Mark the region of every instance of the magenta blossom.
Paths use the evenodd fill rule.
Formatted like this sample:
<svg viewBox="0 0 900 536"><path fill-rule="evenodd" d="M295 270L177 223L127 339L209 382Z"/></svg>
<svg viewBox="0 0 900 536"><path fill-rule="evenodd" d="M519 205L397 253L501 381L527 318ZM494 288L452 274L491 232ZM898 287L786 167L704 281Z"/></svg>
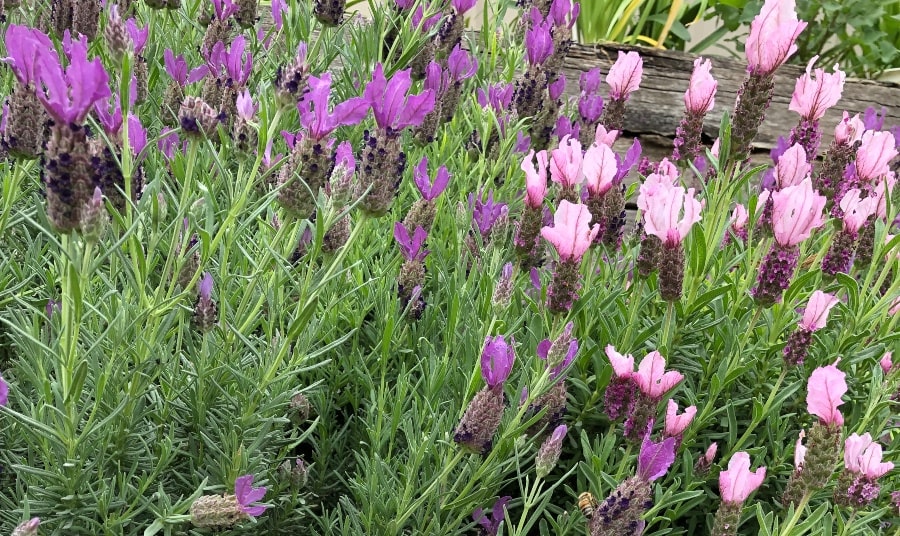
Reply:
<svg viewBox="0 0 900 536"><path fill-rule="evenodd" d="M25 86L36 82L38 75L38 66L41 56L49 55L56 59L56 53L53 43L46 34L36 29L14 24L10 24L7 28L5 35L5 44L9 56L1 60L8 64L21 84Z"/></svg>
<svg viewBox="0 0 900 536"><path fill-rule="evenodd" d="M408 126L418 126L430 112L434 109L436 96L435 92L431 90L426 90L419 94L406 95L412 85L411 70L407 69L397 72L388 81L384 76L382 64L378 63L373 73L372 79L367 85L364 91L364 97L372 107L375 120L379 127L390 132L397 132Z"/></svg>
<svg viewBox="0 0 900 536"><path fill-rule="evenodd" d="M680 244L688 234L692 226L701 220L701 202L694 198L694 188L689 189L685 192L684 188L661 183L656 193L647 198L645 218L645 232L657 237L665 243L671 245Z"/></svg>
<svg viewBox="0 0 900 536"><path fill-rule="evenodd" d="M806 26L807 22L799 21L796 13L795 0L766 0L759 15L751 23L750 33L745 44L745 51L750 71L763 75L771 74L791 56L797 51L796 39Z"/></svg>
<svg viewBox="0 0 900 536"><path fill-rule="evenodd" d="M525 173L526 177L526 191L525 204L530 207L537 209L542 206L547 190L547 167L548 163L546 150L543 150L537 153L537 161L538 165L536 169L533 160L535 153L532 149L522 161L521 168Z"/></svg>
<svg viewBox="0 0 900 536"><path fill-rule="evenodd" d="M860 140L866 129L858 113L851 119L848 113L844 110L841 122L835 128L834 135L836 142L844 144L852 144Z"/></svg>
<svg viewBox="0 0 900 536"><path fill-rule="evenodd" d="M253 102L249 90L245 90L238 94L236 101L236 108L238 117L248 122L252 120L255 114L257 108Z"/></svg>
<svg viewBox="0 0 900 536"><path fill-rule="evenodd" d="M483 192L479 192L477 196L472 193L469 194L469 206L473 211L473 220L481 235L486 238L497 221L508 213L508 207L506 203L498 202L494 202L493 191L489 191L486 200L483 197Z"/></svg>
<svg viewBox="0 0 900 536"><path fill-rule="evenodd" d="M133 155L136 156L142 153L148 142L147 135L147 131L143 126L140 120L136 115L129 113L128 118L128 131L129 145Z"/></svg>
<svg viewBox="0 0 900 536"><path fill-rule="evenodd" d="M611 129L607 130L605 126L599 123L595 131L594 143L598 145L605 145L611 148L618 138L620 131ZM634 141L637 141L636 137Z"/></svg>
<svg viewBox="0 0 900 536"><path fill-rule="evenodd" d="M575 204L563 199L554 215L554 226L546 226L541 229L542 236L556 248L561 260L579 262L599 232L599 223L590 228L591 215L586 206L582 204Z"/></svg>
<svg viewBox="0 0 900 536"><path fill-rule="evenodd" d="M689 87L684 96L684 102L687 110L691 113L701 115L705 114L714 108L714 99L717 88L717 81L712 77L711 72L712 65L710 59L697 58L694 62L694 69L691 76Z"/></svg>
<svg viewBox="0 0 900 536"><path fill-rule="evenodd" d="M310 76L308 80L309 89L297 105L301 120L301 124L313 139L319 141L330 135L337 127L356 124L363 120L368 113L369 102L365 98L355 97L334 106L332 111L328 111L328 102L331 90L331 74L326 72L320 77Z"/></svg>
<svg viewBox="0 0 900 536"><path fill-rule="evenodd" d="M142 53L147 43L149 35L149 24L141 28L138 27L134 18L129 18L125 23L126 32L130 38L134 54L139 55ZM117 6L113 6L113 10L117 8Z"/></svg>
<svg viewBox="0 0 900 536"><path fill-rule="evenodd" d="M729 221L730 224L733 231L737 234L741 233L746 227L749 218L749 214L743 204L737 204L734 209Z"/></svg>
<svg viewBox="0 0 900 536"><path fill-rule="evenodd" d="M766 474L766 467L760 467L755 471L750 471L751 465L749 455L742 451L734 454L729 462L727 470L721 472L719 478L720 494L724 503L740 504L747 500L750 494L761 486Z"/></svg>
<svg viewBox="0 0 900 536"><path fill-rule="evenodd" d="M602 114L604 102L602 97L598 92L601 82L601 72L599 68L594 68L581 74L579 83L580 87L580 94L577 106L581 118L588 124L592 124L600 119Z"/></svg>
<svg viewBox="0 0 900 536"><path fill-rule="evenodd" d="M457 14L461 15L470 10L475 5L477 0L451 0L451 4Z"/></svg>
<svg viewBox="0 0 900 536"><path fill-rule="evenodd" d="M682 414L678 415L678 404L671 398L667 404L667 409L665 418L664 435L668 437L675 437L679 436L685 431L692 421L696 414L697 410L696 406L687 406Z"/></svg>
<svg viewBox="0 0 900 536"><path fill-rule="evenodd" d="M550 168L551 180L559 184L564 187L573 187L583 181L582 169L583 155L581 144L577 139L572 139L568 137L564 137L560 142L559 147L551 151Z"/></svg>
<svg viewBox="0 0 900 536"><path fill-rule="evenodd" d="M617 60L611 68L606 78L606 82L610 87L610 98L616 100L627 100L631 93L639 89L642 78L642 74L643 60L637 52L632 51L625 53L619 51Z"/></svg>
<svg viewBox="0 0 900 536"><path fill-rule="evenodd" d="M892 359L892 352L889 351L884 354L879 362L882 370L885 375L889 373L893 370L894 366Z"/></svg>
<svg viewBox="0 0 900 536"><path fill-rule="evenodd" d="M271 9L273 20L276 30L280 31L283 26L283 14L288 11L288 7L285 0L271 0Z"/></svg>
<svg viewBox="0 0 900 536"><path fill-rule="evenodd" d="M212 0L215 17L221 21L224 21L231 16L239 11L240 7L231 0Z"/></svg>
<svg viewBox="0 0 900 536"><path fill-rule="evenodd" d="M789 109L799 114L807 120L818 120L822 118L827 110L837 104L841 97L846 75L835 66L835 72L831 74L826 74L823 69L815 69L815 78L813 78L812 67L819 56L815 56L808 64L804 75L797 79L790 104Z"/></svg>
<svg viewBox="0 0 900 536"><path fill-rule="evenodd" d="M811 179L806 178L800 184L788 187L771 194L773 201L773 214L772 219L775 238L780 245L787 247L792 247L807 239L810 235L813 229L820 227L824 222L822 211L827 199L813 190Z"/></svg>
<svg viewBox="0 0 900 536"><path fill-rule="evenodd" d="M875 213L881 220L886 220L887 216L887 198L894 189L897 182L897 175L892 171L883 176L879 179L872 193L871 197L876 200L876 208Z"/></svg>
<svg viewBox="0 0 900 536"><path fill-rule="evenodd" d="M615 375L619 378L624 379L633 377L634 373L634 358L631 354L623 355L616 351L613 345L609 344L605 347L605 352L611 364Z"/></svg>
<svg viewBox="0 0 900 536"><path fill-rule="evenodd" d="M879 478L894 468L893 462L882 462L882 446L878 443L873 441L871 435L867 433L861 436L853 432L845 441L844 461L846 469L850 472L863 475L874 480Z"/></svg>
<svg viewBox="0 0 900 536"><path fill-rule="evenodd" d="M184 154L188 142L180 140L177 130L170 129L161 133L161 135L157 143L157 147L163 154L167 161L171 161L174 157L177 148L180 153Z"/></svg>
<svg viewBox="0 0 900 536"><path fill-rule="evenodd" d="M553 54L554 48L551 31L552 27L552 21L543 19L537 7L533 7L530 14L532 21L532 25L526 32L525 36L526 58L529 65L533 67L541 65Z"/></svg>
<svg viewBox="0 0 900 536"><path fill-rule="evenodd" d="M835 364L815 369L808 380L807 406L809 413L818 417L823 424L829 425L834 424L838 426L843 425L844 419L837 407L843 404L841 398L848 390L844 373L837 368Z"/></svg>
<svg viewBox="0 0 900 536"><path fill-rule="evenodd" d="M450 53L447 60L447 71L452 82L461 82L474 76L478 68L478 62L476 57L467 51L461 48L461 45L457 44Z"/></svg>
<svg viewBox="0 0 900 536"><path fill-rule="evenodd" d="M482 377L490 388L494 388L502 384L508 377L510 373L515 359L514 347L515 341L511 338L508 344L502 335L498 335L494 337L487 336L481 358L481 365Z"/></svg>
<svg viewBox="0 0 900 536"><path fill-rule="evenodd" d="M675 371L665 371L666 364L665 359L658 351L653 351L643 358L641 362L638 366L638 370L633 376L635 382L640 390L651 399L658 400L667 392L680 383L683 379L683 375Z"/></svg>
<svg viewBox="0 0 900 536"><path fill-rule="evenodd" d="M40 55L37 68L40 80L36 95L52 118L60 123L77 124L82 123L89 112L96 102L107 97L111 94L108 84L109 78L99 58L88 61L87 54L88 46L86 37L82 35L82 40L72 41L67 31L65 38L69 43L68 50L69 64L64 72L57 55L48 53Z"/></svg>
<svg viewBox="0 0 900 536"><path fill-rule="evenodd" d="M208 72L208 65L202 65L194 69L189 71L187 63L183 55L175 56L171 49L164 50L164 61L165 69L169 76L182 87L188 84L201 80Z"/></svg>
<svg viewBox="0 0 900 536"><path fill-rule="evenodd" d="M565 26L571 29L574 25L580 12L580 3L569 0L553 0L550 7L549 18L554 26L560 27Z"/></svg>
<svg viewBox="0 0 900 536"><path fill-rule="evenodd" d="M802 319L799 325L809 331L816 331L825 327L830 310L840 301L834 295L825 293L817 290L811 295L807 305L804 310Z"/></svg>
<svg viewBox="0 0 900 536"><path fill-rule="evenodd" d="M423 248L427 236L427 232L421 227L417 226L411 238L405 226L400 222L396 222L394 228L394 237L405 259L409 261L423 261L430 251Z"/></svg>
<svg viewBox="0 0 900 536"><path fill-rule="evenodd" d="M644 436L638 458L637 477L646 482L651 482L665 475L675 459L676 442L674 438L669 437L658 443L652 442L648 436Z"/></svg>
<svg viewBox="0 0 900 536"><path fill-rule="evenodd" d="M9 386L0 374L0 406L6 406L8 402Z"/></svg>
<svg viewBox="0 0 900 536"><path fill-rule="evenodd" d="M242 511L249 516L256 517L262 514L266 510L267 506L261 505L251 506L251 504L259 501L265 496L267 488L263 487L254 488L252 485L254 479L253 475L244 475L236 479L235 484L235 495Z"/></svg>
<svg viewBox="0 0 900 536"><path fill-rule="evenodd" d="M429 178L427 169L428 163L428 158L424 155L414 170L414 180L415 184L422 196L427 202L436 199L446 188L451 178L446 166L440 166L437 171L433 183Z"/></svg>

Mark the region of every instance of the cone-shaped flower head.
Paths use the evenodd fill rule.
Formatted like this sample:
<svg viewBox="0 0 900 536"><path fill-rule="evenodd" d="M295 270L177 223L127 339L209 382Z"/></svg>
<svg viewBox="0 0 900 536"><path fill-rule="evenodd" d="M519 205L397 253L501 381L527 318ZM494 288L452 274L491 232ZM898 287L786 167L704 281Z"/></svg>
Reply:
<svg viewBox="0 0 900 536"><path fill-rule="evenodd" d="M642 443L638 457L637 477L646 482L651 482L665 475L675 459L675 438L669 437L658 443L652 442L647 435L645 436Z"/></svg>
<svg viewBox="0 0 900 536"><path fill-rule="evenodd" d="M530 66L537 66L543 64L554 51L553 41L551 32L552 26L552 21L548 19L544 20L537 8L533 7L531 13L532 25L525 33L526 60Z"/></svg>
<svg viewBox="0 0 900 536"><path fill-rule="evenodd" d="M837 104L841 97L846 75L836 65L834 74L826 74L823 69L815 69L813 78L812 68L818 56L814 56L807 66L806 73L797 79L789 109L801 115L806 120L818 120L822 118L827 110Z"/></svg>
<svg viewBox="0 0 900 536"><path fill-rule="evenodd" d="M535 151L531 150L522 161L521 168L525 173L526 177L526 192L525 201L526 205L532 208L541 208L547 191L547 167L548 163L547 152L543 150L537 153L537 169L533 162Z"/></svg>
<svg viewBox="0 0 900 536"><path fill-rule="evenodd" d="M561 334L553 341L546 339L542 340L538 345L536 350L539 357L543 360L547 362L547 366L551 368L551 378L557 377L565 368L569 366L574 359L579 347L578 340L572 337L572 331L575 323L569 322Z"/></svg>
<svg viewBox="0 0 900 536"><path fill-rule="evenodd" d="M781 245L787 247L795 246L809 237L813 229L820 227L824 222L822 211L827 199L814 191L810 179L806 178L800 184L788 187L771 194L773 201L773 229L776 241Z"/></svg>
<svg viewBox="0 0 900 536"><path fill-rule="evenodd" d="M861 144L856 153L856 171L860 181L870 181L888 174L890 170L889 162L899 154L895 147L896 140L891 132L884 132L866 131L861 137Z"/></svg>
<svg viewBox="0 0 900 536"><path fill-rule="evenodd" d="M418 126L434 108L436 96L434 90L426 90L419 94L406 95L412 84L411 70L407 69L397 72L388 80L384 77L383 67L379 62L373 72L372 79L367 85L364 91L364 97L371 105L376 122L381 129L398 131L408 126Z"/></svg>
<svg viewBox="0 0 900 536"><path fill-rule="evenodd" d="M796 40L808 23L799 21L794 0L766 0L759 15L751 23L750 32L745 44L745 52L751 72L764 75L772 73L790 57L797 49Z"/></svg>
<svg viewBox="0 0 900 536"><path fill-rule="evenodd" d="M678 436L684 432L690 424L695 416L697 411L696 406L690 406L686 408L682 414L678 415L678 404L671 398L667 405L667 409L665 418L664 433L666 436L673 437Z"/></svg>
<svg viewBox="0 0 900 536"><path fill-rule="evenodd" d="M551 151L550 168L551 180L559 184L564 187L573 187L580 183L583 179L582 170L583 154L581 145L579 141L566 136L560 142L559 147Z"/></svg>
<svg viewBox="0 0 900 536"><path fill-rule="evenodd" d="M583 170L589 193L594 196L599 196L604 194L611 189L615 182L618 172L618 162L615 154L610 147L604 144L593 144L585 153L583 163Z"/></svg>
<svg viewBox="0 0 900 536"><path fill-rule="evenodd" d="M841 122L835 127L834 136L836 142L849 145L859 141L866 129L858 113L851 119L848 112L844 111Z"/></svg>
<svg viewBox="0 0 900 536"><path fill-rule="evenodd" d="M39 517L35 517L18 525L13 531L10 536L37 536L39 532L38 532L41 521Z"/></svg>
<svg viewBox="0 0 900 536"><path fill-rule="evenodd" d="M691 76L689 87L684 96L684 102L687 110L691 113L701 115L705 114L714 108L714 99L717 88L717 81L712 77L711 72L712 65L710 59L697 58L694 62L694 69Z"/></svg>
<svg viewBox="0 0 900 536"><path fill-rule="evenodd" d="M635 382L640 390L651 399L656 400L661 399L664 394L673 388L683 380L683 375L676 371L665 371L666 364L665 359L658 351L653 351L643 358L641 362L638 366L638 370L633 376Z"/></svg>
<svg viewBox="0 0 900 536"><path fill-rule="evenodd" d="M759 488L765 478L766 468L761 466L755 471L750 471L751 464L749 455L742 451L734 454L729 462L728 469L720 473L719 480L720 494L724 503L743 503L753 491Z"/></svg>
<svg viewBox="0 0 900 536"><path fill-rule="evenodd" d="M631 93L639 89L642 78L642 74L643 60L637 52L632 51L625 53L619 50L617 61L614 63L606 77L606 82L610 87L610 98L617 100L627 100Z"/></svg>
<svg viewBox="0 0 900 536"><path fill-rule="evenodd" d="M87 55L88 45L85 35L79 40L72 40L66 32L66 52L70 62L64 72L57 55L52 53L41 54L38 61L38 70L40 81L37 96L52 117L60 123L75 124L83 121L96 102L109 96L108 76L99 58L88 62Z"/></svg>
<svg viewBox="0 0 900 536"><path fill-rule="evenodd" d="M481 533L485 536L496 536L500 526L504 519L506 514L505 506L511 500L511 496L505 496L498 499L493 505L490 518L485 515L482 508L477 508L473 513L473 520L481 526Z"/></svg>
<svg viewBox="0 0 900 536"><path fill-rule="evenodd" d="M541 228L541 235L556 248L561 260L570 260L576 262L580 260L599 232L599 225L595 224L592 229L589 223L592 217L586 206L582 204L575 204L562 200L554 216L554 225Z"/></svg>
<svg viewBox="0 0 900 536"><path fill-rule="evenodd" d="M559 458L562 446L562 442L567 432L567 425L560 425L555 428L550 437L547 438L541 446L535 460L536 470L538 478L545 478L552 470L555 466Z"/></svg>
<svg viewBox="0 0 900 536"><path fill-rule="evenodd" d="M825 326L830 310L839 302L838 298L833 295L817 290L811 295L800 322L800 326L810 331L815 331Z"/></svg>
<svg viewBox="0 0 900 536"><path fill-rule="evenodd" d="M310 76L308 82L309 90L298 104L298 110L300 114L301 124L312 137L318 141L324 139L340 126L357 124L368 115L369 102L363 97L354 97L334 106L333 110L329 112L328 103L331 90L331 74L326 72L320 77Z"/></svg>
<svg viewBox="0 0 900 536"><path fill-rule="evenodd" d="M811 167L806 158L806 152L803 146L799 144L794 144L779 156L775 168L776 187L780 190L790 186L795 186L809 176Z"/></svg>
<svg viewBox="0 0 900 536"><path fill-rule="evenodd" d="M47 35L36 29L14 24L10 24L7 28L5 38L6 49L9 56L1 60L8 64L16 77L24 87L37 81L40 60L42 56L49 55L54 58L56 57L54 45Z"/></svg>
<svg viewBox="0 0 900 536"><path fill-rule="evenodd" d="M427 232L421 227L416 227L411 238L408 231L402 222L396 222L394 228L394 237L405 259L409 261L423 261L430 251L422 248L427 238Z"/></svg>
<svg viewBox="0 0 900 536"><path fill-rule="evenodd" d="M8 385L0 374L0 406L6 406L8 402L9 389Z"/></svg>
<svg viewBox="0 0 900 536"><path fill-rule="evenodd" d="M428 175L428 161L427 156L423 156L419 163L414 170L414 180L415 184L422 196L427 202L436 199L446 188L450 180L450 176L449 172L445 166L441 166L437 171L433 183Z"/></svg>
<svg viewBox="0 0 900 536"><path fill-rule="evenodd" d="M511 371L515 359L514 348L514 341L511 337L511 342L507 343L501 334L493 338L489 336L485 338L485 344L481 358L481 365L482 377L490 388L496 387L502 384L508 377Z"/></svg>
<svg viewBox="0 0 900 536"><path fill-rule="evenodd" d="M867 433L861 436L853 432L845 441L844 461L846 469L851 472L861 474L876 480L894 468L893 462L882 462L882 448L880 444L873 441L871 435Z"/></svg>
<svg viewBox="0 0 900 536"><path fill-rule="evenodd" d="M236 479L235 484L235 495L240 506L244 513L252 517L256 517L264 513L267 507L260 505L252 506L252 504L261 500L266 495L267 487L262 487L254 488L252 485L254 479L254 475L244 475Z"/></svg>
<svg viewBox="0 0 900 536"><path fill-rule="evenodd" d="M680 244L688 234L692 226L701 220L701 202L694 198L694 188L689 189L685 192L685 188L661 183L657 192L647 198L645 218L645 232L658 238L665 243L671 245Z"/></svg>
<svg viewBox="0 0 900 536"><path fill-rule="evenodd" d="M834 424L842 426L845 419L837 407L843 404L841 397L847 392L848 388L845 379L845 373L841 371L834 364L814 369L808 381L807 408L809 413L818 417L822 423L827 425Z"/></svg>

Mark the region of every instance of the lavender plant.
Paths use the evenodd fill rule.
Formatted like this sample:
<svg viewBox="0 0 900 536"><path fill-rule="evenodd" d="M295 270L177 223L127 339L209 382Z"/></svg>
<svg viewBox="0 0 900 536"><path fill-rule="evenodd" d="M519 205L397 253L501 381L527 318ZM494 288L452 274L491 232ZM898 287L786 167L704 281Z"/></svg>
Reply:
<svg viewBox="0 0 900 536"><path fill-rule="evenodd" d="M463 31L475 13L471 1L378 3L372 20L351 17L344 2L193 0L189 2L58 2L45 11L5 3L3 109L0 143L0 534L515 534L874 534L900 519L894 470L900 299L896 135L872 116L823 125L822 108L839 105L843 75L809 70L798 83L791 106L802 118L779 150L770 178L744 162L775 77L803 26L791 0L769 0L750 30L748 79L714 147L704 147L698 129L715 96L714 60L697 61L673 160L641 161L641 143L627 139L627 100L648 76L638 52L623 53L610 72L586 72L571 103L566 100L560 73L580 6L568 0L523 5L522 27L500 23L511 4L487 2L482 33ZM835 129L834 140L817 161L820 132ZM702 161L703 190L684 184Z"/></svg>

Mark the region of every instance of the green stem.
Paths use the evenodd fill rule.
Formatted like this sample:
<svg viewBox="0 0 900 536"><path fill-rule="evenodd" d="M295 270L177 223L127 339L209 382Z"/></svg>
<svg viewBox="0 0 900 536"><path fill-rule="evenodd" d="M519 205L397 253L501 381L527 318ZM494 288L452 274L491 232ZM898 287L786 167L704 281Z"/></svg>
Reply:
<svg viewBox="0 0 900 536"><path fill-rule="evenodd" d="M850 533L850 528L854 519L856 515L856 510L852 510L851 514L847 520L844 524L840 533L838 536L844 536Z"/></svg>
<svg viewBox="0 0 900 536"><path fill-rule="evenodd" d="M809 501L811 494L807 491L801 499L800 503L797 506L792 517L788 521L785 525L783 525L779 532L779 536L790 536L793 529L803 515L805 508Z"/></svg>
<svg viewBox="0 0 900 536"><path fill-rule="evenodd" d="M630 459L630 455L633 447L632 443L628 443L623 457L617 469L616 474L616 481L620 481L624 475L627 466Z"/></svg>
<svg viewBox="0 0 900 536"><path fill-rule="evenodd" d="M458 449L451 460L444 464L444 468L439 476L432 480L431 484L426 489L404 512L399 515L395 521L395 526L402 527L404 522L421 506L438 486L445 483L447 477L465 455L467 453L462 449Z"/></svg>
<svg viewBox="0 0 900 536"><path fill-rule="evenodd" d="M662 337L660 347L661 351L665 354L671 353L670 345L674 336L674 316L675 318L674 302L667 302L667 306L664 318Z"/></svg>
<svg viewBox="0 0 900 536"><path fill-rule="evenodd" d="M540 477L536 477L531 489L523 502L523 508L518 525L517 526L514 533L517 536L521 536L523 533L530 509L532 508L537 501L537 497L539 496L543 481Z"/></svg>
<svg viewBox="0 0 900 536"><path fill-rule="evenodd" d="M644 282L642 278L636 277L633 283L631 295L631 303L630 303L628 320L624 337L621 338L625 343L625 347L622 351L633 351L633 345L632 334L637 323L637 318L642 300L644 287L643 286Z"/></svg>
<svg viewBox="0 0 900 536"><path fill-rule="evenodd" d="M734 453L738 451L749 438L751 434L758 425L765 420L774 401L777 393L787 373L786 365L782 370L765 403L759 419L753 419L745 430L744 434L740 437L736 443L731 449L727 457L729 460Z"/></svg>

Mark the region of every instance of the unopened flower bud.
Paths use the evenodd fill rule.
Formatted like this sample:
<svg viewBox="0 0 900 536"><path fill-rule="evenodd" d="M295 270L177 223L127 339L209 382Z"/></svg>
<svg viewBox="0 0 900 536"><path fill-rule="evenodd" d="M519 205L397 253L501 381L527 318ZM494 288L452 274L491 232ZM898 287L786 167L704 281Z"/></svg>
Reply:
<svg viewBox="0 0 900 536"><path fill-rule="evenodd" d="M81 220L80 224L81 228L81 232L86 241L96 243L108 219L104 205L102 193L99 187L95 187L93 197L86 204L82 209L80 215Z"/></svg>
<svg viewBox="0 0 900 536"><path fill-rule="evenodd" d="M343 16L346 4L346 0L314 0L313 12L317 20L326 26L335 26L339 25Z"/></svg>
<svg viewBox="0 0 900 536"><path fill-rule="evenodd" d="M103 35L110 53L119 61L128 52L131 41L127 32L125 24L119 13L119 7L114 4L110 7Z"/></svg>
<svg viewBox="0 0 900 536"><path fill-rule="evenodd" d="M495 307L504 308L509 305L511 296L513 289L513 282L512 278L513 274L513 267L512 263L506 263L503 268L501 276L496 286L495 287L492 302Z"/></svg>
<svg viewBox="0 0 900 536"><path fill-rule="evenodd" d="M501 422L505 403L502 387L498 386L494 388L486 386L475 395L466 410L454 433L454 441L472 452L484 455L491 450L493 438Z"/></svg>
<svg viewBox="0 0 900 536"><path fill-rule="evenodd" d="M194 501L190 508L191 522L195 527L221 529L232 527L240 521L250 517L244 512L235 495L207 495L200 497Z"/></svg>
<svg viewBox="0 0 900 536"><path fill-rule="evenodd" d="M11 536L37 536L41 518L35 517L30 520L22 523L15 528L11 534Z"/></svg>
<svg viewBox="0 0 900 536"><path fill-rule="evenodd" d="M293 464L291 460L287 460L279 467L279 471L283 477L288 479L293 487L297 489L304 487L308 481L309 469L305 462L298 457Z"/></svg>
<svg viewBox="0 0 900 536"><path fill-rule="evenodd" d="M220 121L219 114L208 104L203 100L194 96L187 96L182 103L179 112L179 122L185 135L196 139L204 137L212 138L216 134L218 125Z"/></svg>
<svg viewBox="0 0 900 536"><path fill-rule="evenodd" d="M288 410L288 417L295 426L300 426L309 418L311 407L311 405L307 397L302 392L294 395L291 399Z"/></svg>
<svg viewBox="0 0 900 536"><path fill-rule="evenodd" d="M195 327L203 333L207 332L214 327L218 319L218 315L217 306L211 295L213 284L212 276L207 271L204 275L199 284L199 296L194 308L193 322Z"/></svg>
<svg viewBox="0 0 900 536"><path fill-rule="evenodd" d="M241 27L245 29L253 27L258 19L257 13L258 7L258 0L235 0L238 9L234 16L234 18Z"/></svg>
<svg viewBox="0 0 900 536"><path fill-rule="evenodd" d="M567 430L566 425L559 425L553 432L551 436L546 439L540 448L535 460L536 468L536 473L539 478L546 478L555 466L559 458L562 446L562 442L566 434Z"/></svg>

